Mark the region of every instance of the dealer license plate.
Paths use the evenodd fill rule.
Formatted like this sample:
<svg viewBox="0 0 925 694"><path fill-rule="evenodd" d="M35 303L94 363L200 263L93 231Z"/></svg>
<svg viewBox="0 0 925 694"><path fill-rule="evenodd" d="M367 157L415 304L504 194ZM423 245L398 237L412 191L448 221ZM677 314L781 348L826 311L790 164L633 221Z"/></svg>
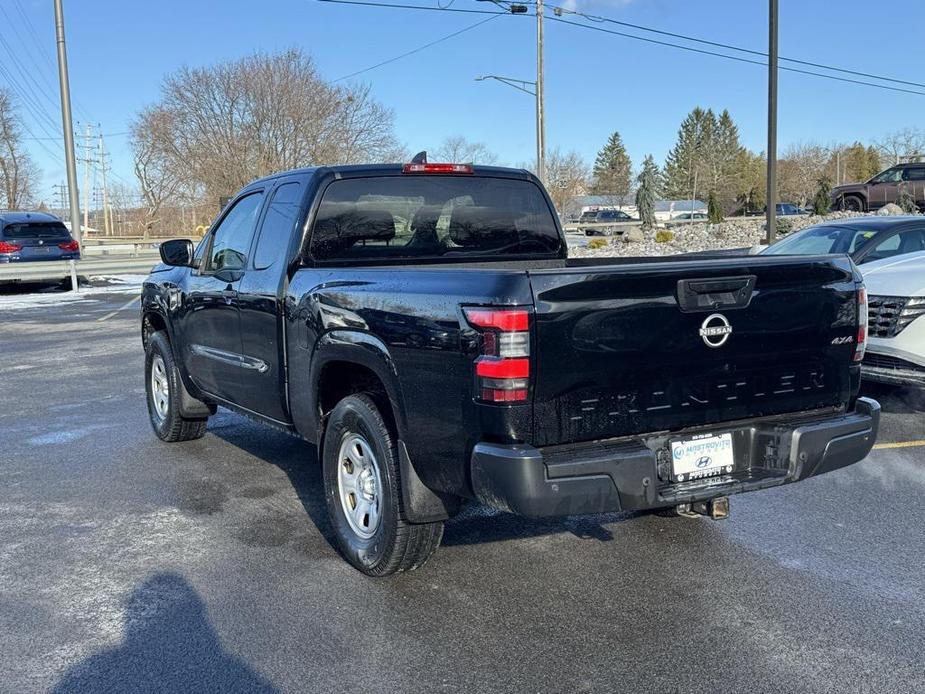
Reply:
<svg viewBox="0 0 925 694"><path fill-rule="evenodd" d="M732 472L734 464L732 437L731 432L718 435L702 435L687 440L671 442L673 479L679 482L699 479Z"/></svg>

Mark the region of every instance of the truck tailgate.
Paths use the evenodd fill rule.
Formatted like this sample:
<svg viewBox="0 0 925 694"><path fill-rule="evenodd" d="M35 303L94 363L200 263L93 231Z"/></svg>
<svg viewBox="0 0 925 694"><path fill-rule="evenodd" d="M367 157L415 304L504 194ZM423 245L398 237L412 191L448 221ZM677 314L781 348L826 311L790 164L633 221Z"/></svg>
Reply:
<svg viewBox="0 0 925 694"><path fill-rule="evenodd" d="M535 303L536 371L534 382L534 444L541 446L700 426L718 422L842 405L851 398L848 365L852 362L857 328L857 289L852 261L842 256L797 257L753 256L715 259L684 259L529 271Z"/></svg>

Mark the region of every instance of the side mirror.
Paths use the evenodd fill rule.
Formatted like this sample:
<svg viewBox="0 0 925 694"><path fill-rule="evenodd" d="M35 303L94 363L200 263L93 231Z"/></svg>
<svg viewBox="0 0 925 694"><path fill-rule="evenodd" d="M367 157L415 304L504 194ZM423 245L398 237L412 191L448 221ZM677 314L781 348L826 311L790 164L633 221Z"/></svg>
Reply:
<svg viewBox="0 0 925 694"><path fill-rule="evenodd" d="M160 244L159 249L160 257L165 264L170 266L189 267L193 265L193 258L194 250L192 242L187 239L171 239Z"/></svg>

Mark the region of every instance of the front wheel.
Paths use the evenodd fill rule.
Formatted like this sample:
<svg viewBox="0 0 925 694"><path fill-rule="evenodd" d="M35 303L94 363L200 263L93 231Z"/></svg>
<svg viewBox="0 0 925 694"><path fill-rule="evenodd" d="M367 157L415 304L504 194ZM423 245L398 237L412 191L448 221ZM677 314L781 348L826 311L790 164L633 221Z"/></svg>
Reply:
<svg viewBox="0 0 925 694"><path fill-rule="evenodd" d="M146 348L145 373L146 396L150 423L156 435L166 442L186 441L201 438L206 431L207 418L184 418L180 412L180 394L183 387L168 339L163 332L155 332L149 337Z"/></svg>
<svg viewBox="0 0 925 694"><path fill-rule="evenodd" d="M369 576L383 576L417 568L425 563L439 545L443 531L443 522L412 524L405 519L402 503L401 483L395 437L372 398L365 394L355 394L342 399L330 414L324 435L322 461L327 509L340 552L356 568Z"/></svg>

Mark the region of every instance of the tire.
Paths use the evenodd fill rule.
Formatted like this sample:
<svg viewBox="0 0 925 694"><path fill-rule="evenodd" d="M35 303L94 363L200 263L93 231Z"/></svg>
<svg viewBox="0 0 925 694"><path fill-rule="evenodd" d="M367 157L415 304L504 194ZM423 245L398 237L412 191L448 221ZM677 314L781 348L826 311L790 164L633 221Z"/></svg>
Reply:
<svg viewBox="0 0 925 694"><path fill-rule="evenodd" d="M843 198L843 209L847 211L863 212L865 207L863 201L859 196L850 195Z"/></svg>
<svg viewBox="0 0 925 694"><path fill-rule="evenodd" d="M150 423L156 435L165 442L175 442L192 440L201 438L206 430L207 418L186 418L180 415L180 395L183 387L167 336L164 332L160 331L150 335L147 342L145 361L145 390Z"/></svg>
<svg viewBox="0 0 925 694"><path fill-rule="evenodd" d="M439 546L443 532L443 521L413 525L407 521L404 514L395 435L368 394L355 394L345 398L337 404L329 416L323 440L322 465L327 508L339 551L348 562L364 574L378 577L415 569L423 565Z"/></svg>

